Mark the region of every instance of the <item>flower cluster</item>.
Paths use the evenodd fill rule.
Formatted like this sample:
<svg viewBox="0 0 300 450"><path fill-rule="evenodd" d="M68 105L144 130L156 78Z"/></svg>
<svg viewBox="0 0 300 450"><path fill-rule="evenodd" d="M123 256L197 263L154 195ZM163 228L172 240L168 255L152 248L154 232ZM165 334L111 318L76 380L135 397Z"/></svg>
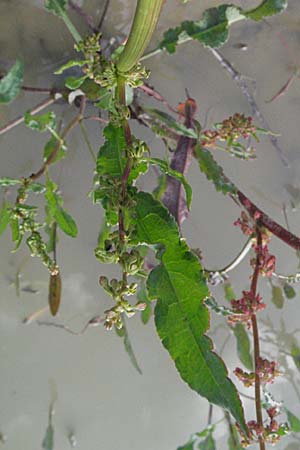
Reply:
<svg viewBox="0 0 300 450"><path fill-rule="evenodd" d="M253 124L253 120L251 117L247 117L243 114L235 113L235 114L222 122L215 125L215 130L206 130L201 136L201 145L205 147L216 147L217 141L226 142L227 150L236 150L232 152L237 156L244 158L254 157L254 148L246 148L237 141L242 138L246 139L252 136L258 141L257 134L258 129Z"/></svg>
<svg viewBox="0 0 300 450"><path fill-rule="evenodd" d="M254 372L250 372L250 373L244 371L240 368L237 367L234 371L234 373L237 377L244 385L246 387L250 387L254 385L255 381L255 374Z"/></svg>
<svg viewBox="0 0 300 450"><path fill-rule="evenodd" d="M276 260L275 256L270 254L267 245L263 245L259 246L254 246L254 248L255 252L258 257L259 272L264 278L264 276L271 277L273 273L275 270L275 266ZM256 258L253 258L250 263L253 268L255 268L257 262Z"/></svg>
<svg viewBox="0 0 300 450"><path fill-rule="evenodd" d="M251 326L251 316L259 311L263 310L266 306L262 301L262 297L258 294L254 296L250 291L242 291L243 295L241 299L235 300L236 299L231 300L231 304L233 313L232 315L228 316L228 320L229 324L233 325L237 323L242 323L247 324L248 328L252 327Z"/></svg>
<svg viewBox="0 0 300 450"><path fill-rule="evenodd" d="M251 223L249 218L245 211L242 211L241 213L241 217L237 219L234 223L234 226L239 226L244 234L247 236L250 236L255 234L255 224Z"/></svg>
<svg viewBox="0 0 300 450"><path fill-rule="evenodd" d="M280 374L276 367L276 362L267 360L260 357L257 361L257 373L259 376L261 383L273 383L275 377L279 376Z"/></svg>

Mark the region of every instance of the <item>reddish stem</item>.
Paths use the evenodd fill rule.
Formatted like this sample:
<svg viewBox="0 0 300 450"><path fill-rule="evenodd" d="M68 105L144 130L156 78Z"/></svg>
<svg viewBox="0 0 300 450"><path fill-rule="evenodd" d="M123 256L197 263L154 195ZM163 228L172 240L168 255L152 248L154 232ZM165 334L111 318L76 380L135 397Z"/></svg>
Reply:
<svg viewBox="0 0 300 450"><path fill-rule="evenodd" d="M254 354L255 370L255 399L256 411L257 423L260 429L263 429L263 420L261 404L261 390L260 379L258 369L259 367L260 353L259 334L256 316L255 312L251 317L251 320L253 332ZM257 294L257 286L259 274L260 262L260 255L259 255L262 244L262 238L261 233L258 226L256 230L257 240L257 246L258 248L256 256L256 262L251 284L251 296L254 300ZM260 450L265 450L265 443L263 437L259 437Z"/></svg>

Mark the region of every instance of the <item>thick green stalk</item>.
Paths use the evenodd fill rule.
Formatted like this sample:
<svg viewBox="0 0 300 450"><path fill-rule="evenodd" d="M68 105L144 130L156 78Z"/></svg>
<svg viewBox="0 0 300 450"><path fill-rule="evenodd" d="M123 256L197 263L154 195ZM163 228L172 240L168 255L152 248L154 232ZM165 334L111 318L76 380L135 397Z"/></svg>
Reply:
<svg viewBox="0 0 300 450"><path fill-rule="evenodd" d="M128 72L138 63L149 43L157 24L164 0L138 0L134 18L130 33L126 44L124 50L121 54L119 59L116 65L119 72Z"/></svg>

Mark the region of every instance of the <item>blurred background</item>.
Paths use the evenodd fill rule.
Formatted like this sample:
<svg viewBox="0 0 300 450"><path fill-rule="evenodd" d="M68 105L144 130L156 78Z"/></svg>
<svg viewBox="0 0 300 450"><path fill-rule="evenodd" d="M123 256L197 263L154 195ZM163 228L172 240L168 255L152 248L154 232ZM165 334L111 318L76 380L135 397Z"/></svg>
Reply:
<svg viewBox="0 0 300 450"><path fill-rule="evenodd" d="M41 449L48 422L49 408L54 410L55 449L65 450L73 446L83 449L130 450L175 450L207 425L209 405L182 382L168 354L162 346L155 330L153 319L145 326L137 315L127 322L128 333L142 375L132 365L120 337L101 326L87 329L82 335L72 335L62 328L37 324L36 319L24 325L24 319L48 305L48 273L37 259L31 258L25 245L18 253L13 253L9 230L0 239L0 325L1 395L0 428L3 449ZM262 209L286 227L285 210L290 230L299 235L300 171L299 136L300 82L297 73L300 66L300 2L290 0L284 13L261 22L243 21L232 26L229 40L220 52L244 78L271 130L278 135L278 142L288 166L282 160L267 135L256 146L256 160L242 161L220 152L215 156L230 178ZM68 156L50 171L59 185L67 207L78 224L79 236L75 240L61 234L57 251L63 279L62 307L55 321L47 311L39 316L39 320L66 326L79 332L92 317L100 315L111 305L111 300L98 285L99 274L112 277L117 268L102 265L93 257L102 217L102 210L93 204L88 194L92 187L94 164L79 130L70 136ZM190 42L179 47L175 56L162 53L147 60L146 65L151 71L150 83L175 107L186 98L185 88L198 103L198 119L209 127L236 112L252 115L251 106L236 83L211 52L198 43ZM0 0L0 70L5 73L18 57L25 65L25 85L49 88L60 83L60 78L53 75L54 70L74 56L72 37L60 19L45 11L41 0ZM188 178L193 188L192 213L183 225L183 233L191 247L202 249L204 267L216 269L226 266L238 254L246 238L233 224L241 212L230 199L217 192L194 163L189 172ZM264 279L258 287L268 306L261 316L262 354L278 361L282 374L270 389L274 397L300 418L300 364L291 355L292 348L299 348L299 288L295 286L296 295L291 299L283 297L283 304L272 301L272 286ZM0 176L22 177L39 168L46 137L20 125L0 137L1 151ZM177 0L167 0L150 50L160 41L164 31L186 19L200 18L203 10L223 2L212 0L192 0L185 4ZM129 32L135 1L110 0L102 28L104 39L116 38L120 43ZM213 315L210 332L229 369L230 375L240 390L245 392L232 373L238 362L236 342L224 319ZM0 127L43 100L44 94L22 92L10 106L0 106ZM297 272L299 261L295 252L274 238L270 248L277 258L277 272L288 275ZM242 289L248 289L251 270L248 258L231 273L230 280L239 299ZM147 141L154 155L166 155L163 143L148 130L133 123L134 133ZM105 7L105 0L86 0L76 2L98 25ZM102 141L100 123L90 121L87 126L93 148L97 152ZM225 421L215 429L218 450L226 449L228 429ZM276 449L300 450L300 436L295 434L283 439ZM70 17L82 35L89 32L85 19L71 9ZM53 108L66 122L74 113L70 106L56 104ZM243 397L248 420L254 419L253 400ZM219 303L225 303L223 286L211 289ZM258 0L241 0L234 3L245 8L256 7ZM212 419L213 424L223 417L223 412L215 406ZM147 177L139 184L144 190L153 185ZM289 81L283 95L270 101ZM143 96L143 103L154 103ZM253 396L252 390L248 388L247 395Z"/></svg>

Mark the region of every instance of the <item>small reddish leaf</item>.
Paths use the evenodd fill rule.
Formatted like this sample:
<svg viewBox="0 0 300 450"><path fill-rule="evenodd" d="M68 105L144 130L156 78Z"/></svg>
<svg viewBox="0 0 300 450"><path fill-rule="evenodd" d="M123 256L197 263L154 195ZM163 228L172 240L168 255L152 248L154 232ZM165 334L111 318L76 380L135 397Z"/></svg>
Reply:
<svg viewBox="0 0 300 450"><path fill-rule="evenodd" d="M49 293L48 297L49 307L52 315L55 316L57 313L60 305L61 297L61 279L60 272L56 273L58 274L52 274L50 275L49 286Z"/></svg>

